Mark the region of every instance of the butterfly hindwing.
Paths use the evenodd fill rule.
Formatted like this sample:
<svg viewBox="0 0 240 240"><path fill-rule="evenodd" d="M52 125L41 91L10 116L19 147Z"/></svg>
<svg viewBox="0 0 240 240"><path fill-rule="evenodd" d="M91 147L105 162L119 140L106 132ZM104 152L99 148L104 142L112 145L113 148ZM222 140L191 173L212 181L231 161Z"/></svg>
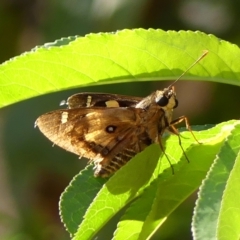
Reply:
<svg viewBox="0 0 240 240"><path fill-rule="evenodd" d="M110 107L129 107L134 106L143 99L139 97L133 97L122 95L114 94L100 93L96 93L86 92L84 93L80 93L73 95L68 98L67 103L69 108L92 107L105 107L103 108Z"/></svg>

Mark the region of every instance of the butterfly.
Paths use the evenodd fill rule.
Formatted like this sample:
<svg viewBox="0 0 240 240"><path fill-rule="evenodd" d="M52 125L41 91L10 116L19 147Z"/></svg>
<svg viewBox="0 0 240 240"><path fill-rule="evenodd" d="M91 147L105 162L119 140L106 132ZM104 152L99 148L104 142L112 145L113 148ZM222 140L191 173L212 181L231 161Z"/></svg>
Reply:
<svg viewBox="0 0 240 240"><path fill-rule="evenodd" d="M172 121L173 110L178 106L175 89L172 83L169 87L162 90L157 90L148 96L144 98L114 94L85 92L76 94L69 97L66 103L68 108L53 111L42 115L36 120L35 124L45 136L51 140L56 145L68 151L83 157L87 158L94 163L94 176L99 177L108 177L124 165L133 157L138 153L142 151L148 146L154 143L158 143L165 154L161 141L164 132L167 131L178 136L181 144L179 133L175 125L185 120L187 129L192 133L188 120L184 115ZM194 64L204 57L202 55ZM174 83L182 76L181 75Z"/></svg>

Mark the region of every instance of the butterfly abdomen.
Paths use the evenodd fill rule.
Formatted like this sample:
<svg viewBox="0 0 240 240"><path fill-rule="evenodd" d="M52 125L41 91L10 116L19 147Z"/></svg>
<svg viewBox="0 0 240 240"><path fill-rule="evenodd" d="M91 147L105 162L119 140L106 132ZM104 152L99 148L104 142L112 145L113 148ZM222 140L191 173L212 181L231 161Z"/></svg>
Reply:
<svg viewBox="0 0 240 240"><path fill-rule="evenodd" d="M94 173L94 176L99 177L108 177L114 173L124 165L133 157L138 153L132 149L124 149L124 150L113 157L109 163L105 165L100 165L102 164L97 165L96 169Z"/></svg>

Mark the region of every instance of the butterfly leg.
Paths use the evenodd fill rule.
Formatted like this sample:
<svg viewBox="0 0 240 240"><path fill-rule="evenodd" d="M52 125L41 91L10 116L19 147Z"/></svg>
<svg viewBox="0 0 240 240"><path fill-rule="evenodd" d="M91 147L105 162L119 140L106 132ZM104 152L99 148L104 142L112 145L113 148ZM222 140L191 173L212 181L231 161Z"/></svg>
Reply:
<svg viewBox="0 0 240 240"><path fill-rule="evenodd" d="M189 164L189 162L190 162L182 146L181 138L179 133L178 130L174 127L174 123L172 126L171 124L168 128L168 131L176 135L177 135L179 142L179 144L185 157ZM177 124L176 122L175 124Z"/></svg>
<svg viewBox="0 0 240 240"><path fill-rule="evenodd" d="M185 121L186 128L188 129L197 143L201 144L197 139L193 133L187 118L186 116L182 116L176 119L171 122L169 128L168 126L168 131L169 131L174 134L178 136L179 142L179 144L184 154L184 155L188 162L190 162L182 146L181 138L179 133L177 129L176 129L174 125L176 125L182 122L183 121Z"/></svg>
<svg viewBox="0 0 240 240"><path fill-rule="evenodd" d="M160 147L163 153L167 159L172 170L172 174L174 174L174 168L172 164L165 151L163 144L162 145L161 135L159 135L158 140Z"/></svg>
<svg viewBox="0 0 240 240"><path fill-rule="evenodd" d="M193 133L192 129L191 128L187 117L186 116L182 116L176 119L171 122L169 127L173 127L172 128L173 131L170 130L172 129L169 129L170 131L171 132L177 135L179 135L179 133L175 127L173 126L176 125L184 121L185 121L186 128L187 128L189 132L190 132L197 143L201 144L197 139Z"/></svg>

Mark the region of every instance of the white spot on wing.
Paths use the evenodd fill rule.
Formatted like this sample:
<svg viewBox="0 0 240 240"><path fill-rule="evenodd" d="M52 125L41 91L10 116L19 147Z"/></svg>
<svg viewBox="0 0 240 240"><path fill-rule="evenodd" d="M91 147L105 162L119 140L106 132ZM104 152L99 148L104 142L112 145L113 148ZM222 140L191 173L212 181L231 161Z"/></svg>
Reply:
<svg viewBox="0 0 240 240"><path fill-rule="evenodd" d="M68 120L68 112L63 112L61 116L61 123L63 124L67 122Z"/></svg>
<svg viewBox="0 0 240 240"><path fill-rule="evenodd" d="M88 96L87 97L86 107L90 107L92 99L92 97L90 95Z"/></svg>

